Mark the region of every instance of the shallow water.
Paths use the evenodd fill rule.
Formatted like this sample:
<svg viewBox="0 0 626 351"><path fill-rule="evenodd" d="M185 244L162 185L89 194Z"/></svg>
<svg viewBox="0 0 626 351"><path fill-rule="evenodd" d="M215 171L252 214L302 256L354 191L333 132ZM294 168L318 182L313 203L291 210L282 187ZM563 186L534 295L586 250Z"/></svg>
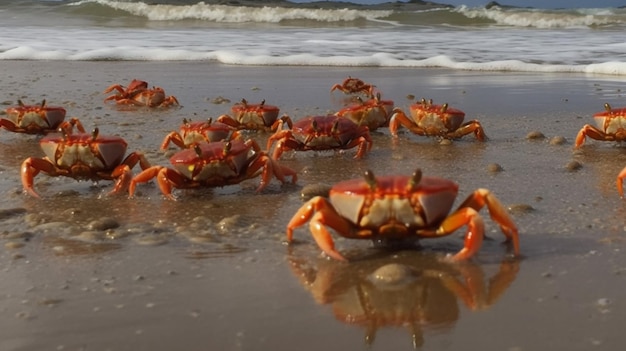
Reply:
<svg viewBox="0 0 626 351"><path fill-rule="evenodd" d="M441 70L334 68L237 67L205 63L67 62L4 61L0 78L5 106L20 100L66 106L69 115L79 117L88 129L97 125L102 133L122 135L132 150L144 151L151 163L167 165L167 156L157 149L166 133L179 127L183 118L203 119L226 113L232 104L244 98L253 103L264 99L295 119L336 110L343 98L327 90L350 75L372 83L399 107L407 108L410 94L449 103L482 123L490 140L480 144L470 135L449 144L404 132L394 144L387 130L372 133L375 147L363 160L353 160L354 153L287 153L281 162L299 172L298 184L281 186L277 181L257 195L258 179L223 188L176 191L178 202L164 200L155 184L141 184L136 198L103 195L112 188L110 181L92 184L38 174L34 183L43 200L22 194L18 166L27 156L41 156L36 137L0 131L0 178L2 241L0 348L8 350L64 349L126 350L287 349L413 349L414 343L426 349L525 349L614 350L625 341L621 329L626 317L623 300L625 259L623 255L626 206L615 191L615 176L626 164L623 146L590 140L580 151L572 151L574 135L606 101L617 107L623 99L620 82L613 77L552 74L483 73ZM428 175L452 179L460 184L459 203L476 188L487 187L508 207L520 231L522 260L510 261L501 233L483 209L488 237L478 255L466 264L441 263L441 258L462 247L462 230L446 238L420 241L420 246L393 250L374 248L370 242L336 238L337 247L355 262L346 265L322 258L306 227L295 230L296 244L285 246L285 225L302 202L302 186L360 177L367 168L378 174L410 174L418 166ZM126 84L133 78L145 79L179 98L182 108L128 111L103 103L105 88L114 83ZM386 283L371 277L379 268L391 270L381 276L398 280ZM531 131L542 131L546 139L527 140ZM263 146L267 133L251 133ZM573 160L583 165L577 171L566 166ZM488 170L494 163L503 167L499 173ZM551 143L554 137L565 137L565 144ZM229 99L231 103L213 104L215 98Z"/></svg>

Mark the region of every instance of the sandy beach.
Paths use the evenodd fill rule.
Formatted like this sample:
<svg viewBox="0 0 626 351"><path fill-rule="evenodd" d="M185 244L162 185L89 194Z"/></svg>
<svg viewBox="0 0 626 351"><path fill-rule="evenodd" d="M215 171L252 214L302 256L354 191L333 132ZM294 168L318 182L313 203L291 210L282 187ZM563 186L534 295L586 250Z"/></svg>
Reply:
<svg viewBox="0 0 626 351"><path fill-rule="evenodd" d="M179 201L165 200L154 183L141 184L135 197L103 195L112 189L112 182L93 184L39 174L34 181L42 200L23 194L19 169L25 157L43 157L37 137L0 130L0 219L2 248L0 258L0 350L412 350L414 344L428 350L615 350L626 343L625 258L626 202L618 197L614 178L626 164L624 147L611 142L588 141L579 151L572 148L576 134L606 102L617 108L624 105L623 79L615 76L466 71L435 69L228 66L206 62L92 62L2 61L0 76L3 109L18 101L63 106L89 129L125 138L131 151L142 151L152 164L167 165L174 148L164 153L158 149L166 133L179 128L183 118L199 120L224 114L240 99L276 105L293 119L335 112L341 105L341 94L329 94L330 87L350 75L372 83L401 109L423 96L465 111L467 119L479 119L489 139L481 144L471 135L449 143L403 131L395 143L386 129L372 132L374 147L361 161L353 159L355 151L287 153L280 162L298 171L297 185L282 185L274 180L262 193L255 192L259 179L217 189L174 190ZM302 204L301 191L308 184L327 184L359 177L369 168L376 174L410 174L419 166L425 175L452 179L460 185L458 204L477 188L489 188L508 209L519 229L522 259L510 260L499 229L483 209L488 239L472 261L462 264L443 263L441 257L461 249L463 230L441 239L420 241L421 247L397 251L374 248L371 242L335 238L337 247L354 262L342 263L323 258L306 225L295 232L296 244L285 245L285 225ZM134 78L145 80L179 99L181 108L129 111L104 102L103 90L114 83L127 84ZM393 263L405 267L399 283L372 282L372 273ZM269 133L248 133L264 146ZM545 138L528 138L541 132Z"/></svg>

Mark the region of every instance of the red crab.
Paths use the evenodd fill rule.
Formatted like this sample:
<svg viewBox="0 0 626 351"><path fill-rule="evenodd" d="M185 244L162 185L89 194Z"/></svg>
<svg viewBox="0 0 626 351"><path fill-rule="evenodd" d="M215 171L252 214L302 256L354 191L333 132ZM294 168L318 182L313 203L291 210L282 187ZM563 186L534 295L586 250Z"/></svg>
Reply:
<svg viewBox="0 0 626 351"><path fill-rule="evenodd" d="M358 101L343 108L336 113L337 116L348 118L358 125L364 125L368 127L370 131L375 130L380 127L387 126L395 103L391 100L381 100L381 96L379 92L375 97L364 101L358 97Z"/></svg>
<svg viewBox="0 0 626 351"><path fill-rule="evenodd" d="M519 271L519 260L503 260L496 271L490 276L484 271L482 266L471 261L461 265L440 259L436 255L424 254L416 255L408 251L399 251L393 255L377 256L347 264L333 260L322 259L312 260L290 255L289 260L293 273L318 304L332 306L332 311L336 319L340 322L361 327L365 330L365 341L370 347L375 341L377 331L384 328L403 328L409 330L414 349L423 346L427 333L440 332L454 326L462 315L460 303L471 311L485 310L495 305L515 280Z"/></svg>
<svg viewBox="0 0 626 351"><path fill-rule="evenodd" d="M115 186L111 193L116 193L125 190L132 178L131 170L138 162L143 170L150 166L142 153L134 152L125 157L127 142L119 136L102 136L96 128L93 133L83 133L69 134L65 133L53 134L43 137L39 142L46 157L42 158L29 157L21 164L21 178L24 190L35 197L39 197L33 186L35 176L41 172L46 173L50 176L64 176L74 178L78 180L115 180Z"/></svg>
<svg viewBox="0 0 626 351"><path fill-rule="evenodd" d="M239 103L235 104L231 107L232 117L228 115L223 115L218 118L218 122L224 123L238 129L263 130L275 130L277 126L277 121L282 119L290 125L291 125L291 121L288 117L278 118L279 113L279 109L277 106L265 104L265 100L263 100L258 104L250 104L244 99Z"/></svg>
<svg viewBox="0 0 626 351"><path fill-rule="evenodd" d="M66 111L63 107L47 106L44 99L40 105L25 105L20 99L17 106L10 107L6 109L6 118L0 119L0 126L10 131L18 133L35 134L46 134L50 132L55 132L60 128L70 131L75 126L80 132L85 132L84 128L77 118L73 118L69 121L64 121L66 115Z"/></svg>
<svg viewBox="0 0 626 351"><path fill-rule="evenodd" d="M358 147L355 158L360 159L371 149L373 142L366 126L358 126L349 119L332 115L326 116L316 116L303 118L294 123L291 129L282 129L282 121L274 134L268 138L267 149L269 151L274 141L276 144L273 154L273 159L279 159L283 152L289 150L305 151L310 150L318 150L316 151L347 149Z"/></svg>
<svg viewBox="0 0 626 351"><path fill-rule="evenodd" d="M395 108L391 117L389 125L389 130L394 137L397 137L397 130L401 124L417 135L429 136L437 136L448 139L456 139L468 134L473 133L479 141L484 141L486 138L484 131L480 123L476 120L463 123L465 113L460 110L448 107L448 104L438 105L434 105L431 100L427 101L423 99L418 103L410 105L410 112L411 118L407 117L403 111L399 108Z"/></svg>
<svg viewBox="0 0 626 351"><path fill-rule="evenodd" d="M172 188L219 187L240 183L245 180L261 176L261 182L256 191L262 191L270 182L272 175L285 184L285 176L291 176L294 184L298 179L295 171L276 162L260 149L259 145L252 138L245 141L239 138L233 140L194 144L192 148L181 151L170 158L170 162L175 168L169 168L161 166L154 166L143 171L134 177L130 183L129 192L132 198L137 184L147 182L156 177L158 185L161 191L168 199L176 200L172 193Z"/></svg>
<svg viewBox="0 0 626 351"><path fill-rule="evenodd" d="M191 121L183 118L183 123L180 128L180 132L172 131L166 136L161 145L161 150L166 150L171 142L181 148L186 149L197 143L206 142L211 142L237 138L239 134L234 128L224 123L214 122L211 117L205 121Z"/></svg>
<svg viewBox="0 0 626 351"><path fill-rule="evenodd" d="M575 143L575 148L578 148L583 145L587 137L597 140L604 141L626 141L626 107L617 109L612 109L608 103L605 103L605 111L594 114L593 117L596 123L597 127L588 124L584 125L577 135Z"/></svg>
<svg viewBox="0 0 626 351"><path fill-rule="evenodd" d="M331 93L335 90L339 90L346 94L363 94L370 98L374 97L375 87L376 86L366 83L360 79L348 76L341 84L336 84L331 87Z"/></svg>
<svg viewBox="0 0 626 351"><path fill-rule="evenodd" d="M449 214L458 192L458 185L450 180L430 177L422 177L422 171L418 168L412 176L385 176L376 178L371 171L366 171L364 179L357 179L340 182L332 187L328 199L318 196L310 200L297 211L287 226L287 241L292 240L294 230L310 220L310 230L319 247L329 256L339 260L347 260L336 250L327 226L333 229L342 236L349 238L379 240L412 238L433 238L448 235L463 226L467 226L464 248L451 258L456 261L469 259L480 249L484 235L484 223L478 211L486 205L493 220L498 223L508 242L512 241L514 254L519 256L519 244L517 228L503 206L488 189L478 189L464 201L456 211Z"/></svg>
<svg viewBox="0 0 626 351"><path fill-rule="evenodd" d="M117 93L106 98L104 101L115 100L117 104L152 107L167 107L173 105L179 105L177 98L173 96L166 96L163 88L159 87L148 88L148 83L140 80L134 79L126 88L118 84L110 85L103 93L109 93L116 89Z"/></svg>

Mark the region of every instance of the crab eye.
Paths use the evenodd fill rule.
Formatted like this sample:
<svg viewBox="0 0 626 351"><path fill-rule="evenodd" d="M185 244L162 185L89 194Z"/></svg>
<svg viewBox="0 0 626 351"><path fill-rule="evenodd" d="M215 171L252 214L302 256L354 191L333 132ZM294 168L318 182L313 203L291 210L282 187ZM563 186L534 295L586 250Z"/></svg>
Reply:
<svg viewBox="0 0 626 351"><path fill-rule="evenodd" d="M209 117L207 121L207 124L210 126L211 125L213 121L212 117Z"/></svg>
<svg viewBox="0 0 626 351"><path fill-rule="evenodd" d="M445 113L448 107L448 104L446 103L444 103L441 108L441 113Z"/></svg>
<svg viewBox="0 0 626 351"><path fill-rule="evenodd" d="M199 145L198 144L194 144L194 150L196 153L198 157L202 157L202 151Z"/></svg>
<svg viewBox="0 0 626 351"><path fill-rule="evenodd" d="M44 98L41 103L41 107L44 108L46 104L46 100Z"/></svg>
<svg viewBox="0 0 626 351"><path fill-rule="evenodd" d="M318 125L316 121L316 120L313 119L311 123L311 125L312 129L316 132L318 132Z"/></svg>
<svg viewBox="0 0 626 351"><path fill-rule="evenodd" d="M416 188L419 184L421 180L422 176L422 172L420 168L418 168L412 175L408 182L407 187L410 190L412 190Z"/></svg>
<svg viewBox="0 0 626 351"><path fill-rule="evenodd" d="M190 121L188 119L184 118L183 119L183 124L185 125L189 125Z"/></svg>
<svg viewBox="0 0 626 351"><path fill-rule="evenodd" d="M18 105L23 107L24 105L23 101L20 99L18 99Z"/></svg>
<svg viewBox="0 0 626 351"><path fill-rule="evenodd" d="M241 103L244 107L247 105L247 100L244 98L242 98Z"/></svg>
<svg viewBox="0 0 626 351"><path fill-rule="evenodd" d="M92 140L94 140L95 141L99 134L99 128L96 127L92 132Z"/></svg>
<svg viewBox="0 0 626 351"><path fill-rule="evenodd" d="M260 104L260 106L264 106L265 102L265 99L263 99Z"/></svg>
<svg viewBox="0 0 626 351"><path fill-rule="evenodd" d="M225 142L223 150L223 154L227 156L230 151L232 146L231 142Z"/></svg>
<svg viewBox="0 0 626 351"><path fill-rule="evenodd" d="M609 103L605 103L604 106L606 111L611 112L611 107Z"/></svg>
<svg viewBox="0 0 626 351"><path fill-rule="evenodd" d="M370 170L366 170L364 174L364 177L367 184L371 190L375 190L377 186L377 182L374 173Z"/></svg>

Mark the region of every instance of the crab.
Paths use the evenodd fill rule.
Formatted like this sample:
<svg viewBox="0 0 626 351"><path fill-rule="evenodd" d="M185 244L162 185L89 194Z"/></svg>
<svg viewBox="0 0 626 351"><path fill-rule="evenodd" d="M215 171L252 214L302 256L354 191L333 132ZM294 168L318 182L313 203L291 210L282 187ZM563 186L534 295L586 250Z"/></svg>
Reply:
<svg viewBox="0 0 626 351"><path fill-rule="evenodd" d="M460 265L443 260L431 253L416 255L407 250L388 255L379 255L349 264L343 264L334 260L316 259L289 254L290 269L319 305L330 305L335 318L340 322L365 328L365 341L368 346L373 346L378 330L389 327L409 329L414 349L422 347L427 333L454 327L461 315L459 304L463 304L469 311L482 311L494 306L515 280L519 271L519 260L502 260L493 274L487 275L482 266L473 262Z"/></svg>
<svg viewBox="0 0 626 351"><path fill-rule="evenodd" d="M465 115L463 111L449 107L447 103L440 105L436 105L430 100L421 99L420 103L412 104L410 108L411 119L399 108L393 109L389 124L389 130L394 137L397 137L397 131L400 125L402 125L414 133L423 136L436 136L448 139L456 139L468 134L473 133L479 141L484 141L486 136L480 123L476 120L463 123Z"/></svg>
<svg viewBox="0 0 626 351"><path fill-rule="evenodd" d="M364 125L368 127L370 131L375 130L380 127L387 126L394 106L394 102L390 100L382 100L379 92L376 96L365 101L358 97L357 101L343 108L336 113L337 116L348 118L350 119L358 125Z"/></svg>
<svg viewBox="0 0 626 351"><path fill-rule="evenodd" d="M284 151L291 150L303 151L314 150L318 151L329 150L350 149L358 146L355 158L360 159L371 149L373 142L370 135L369 130L366 126L359 126L349 119L333 115L325 116L312 116L301 119L294 123L291 129L283 129L281 120L276 132L268 139L267 146L267 150L270 150L272 145L276 143L272 157L279 160Z"/></svg>
<svg viewBox="0 0 626 351"><path fill-rule="evenodd" d="M349 75L341 84L337 84L333 85L330 89L331 93L335 90L339 90L346 94L363 94L370 98L374 97L375 86L367 83L358 78L354 78Z"/></svg>
<svg viewBox="0 0 626 351"><path fill-rule="evenodd" d="M104 90L104 93L109 93L115 90L117 93L106 98L104 101L114 100L118 104L152 107L168 107L172 105L179 105L178 99L174 96L166 96L164 89L156 86L151 89L148 88L148 82L135 79L126 87L116 84L110 86Z"/></svg>
<svg viewBox="0 0 626 351"><path fill-rule="evenodd" d="M620 195L620 197L624 198L624 194L623 185L624 179L626 179L626 168L625 168L621 170L617 177L617 186L618 192Z"/></svg>
<svg viewBox="0 0 626 351"><path fill-rule="evenodd" d="M81 133L69 134L65 132L46 135L40 141L40 145L46 157L41 158L29 157L21 164L21 178L24 190L34 197L41 197L34 189L34 177L42 172L52 176L62 176L69 177L79 180L115 180L114 189L109 193L116 193L126 189L132 178L132 169L138 162L143 170L151 166L142 153L134 152L126 156L127 144L123 138L116 136L108 136L100 135L97 128L91 133Z"/></svg>
<svg viewBox="0 0 626 351"><path fill-rule="evenodd" d="M156 177L158 185L161 191L167 198L172 200L176 199L172 193L173 188L220 187L240 183L245 180L254 178L261 175L261 180L256 192L265 189L273 176L283 183L286 183L286 176L291 176L293 184L297 181L297 176L295 171L278 163L261 150L258 144L252 139L244 140L239 138L230 140L194 144L192 148L181 151L170 158L170 162L175 168L169 168L162 166L153 166L136 175L132 180L129 187L130 198L134 196L135 189L137 184L147 182Z"/></svg>
<svg viewBox="0 0 626 351"><path fill-rule="evenodd" d="M212 118L209 118L205 121L191 121L183 118L183 123L180 128L180 132L172 131L165 137L161 145L161 150L166 150L171 142L183 149L190 148L196 143L221 141L227 139L233 139L238 137L239 133L232 127L226 124L218 122L214 122Z"/></svg>
<svg viewBox="0 0 626 351"><path fill-rule="evenodd" d="M249 104L246 99L242 99L242 101L233 105L231 109L233 116L227 115L221 115L217 121L228 125L238 129L263 130L275 130L277 127L277 121L282 120L290 125L291 125L291 120L285 116L278 118L280 109L277 106L265 104L265 100L263 100L258 104Z"/></svg>
<svg viewBox="0 0 626 351"><path fill-rule="evenodd" d="M6 109L6 118L0 119L0 127L4 128L12 132L30 134L46 134L51 132L55 132L60 128L69 131L75 126L80 132L85 132L84 128L77 118L71 118L70 121L64 121L66 115L66 111L63 107L51 106L47 106L45 98L40 105L25 105L20 99L17 106L10 107Z"/></svg>
<svg viewBox="0 0 626 351"><path fill-rule="evenodd" d="M366 171L364 178L344 181L336 184L331 188L328 199L320 196L314 197L298 210L287 225L287 241L291 243L294 230L310 220L310 230L317 244L328 256L341 261L348 261L345 257L335 249L334 243L327 227L333 228L342 237L361 239L371 239L375 241L389 241L413 238L434 238L448 235L464 225L468 227L463 248L450 258L454 261L468 260L478 251L482 243L484 234L484 222L478 211L486 205L492 218L500 227L507 240L512 243L514 256L519 256L518 231L513 221L500 201L488 189L477 189L463 202L455 212L449 214L458 192L458 185L450 180L432 177L422 177L422 170L418 169L410 176L399 175L385 176L376 178L371 171Z"/></svg>
<svg viewBox="0 0 626 351"><path fill-rule="evenodd" d="M588 124L584 125L577 135L575 142L575 148L578 148L583 145L587 137L597 140L604 141L626 141L626 107L616 109L612 109L608 103L604 103L605 111L599 112L593 115L597 127Z"/></svg>

